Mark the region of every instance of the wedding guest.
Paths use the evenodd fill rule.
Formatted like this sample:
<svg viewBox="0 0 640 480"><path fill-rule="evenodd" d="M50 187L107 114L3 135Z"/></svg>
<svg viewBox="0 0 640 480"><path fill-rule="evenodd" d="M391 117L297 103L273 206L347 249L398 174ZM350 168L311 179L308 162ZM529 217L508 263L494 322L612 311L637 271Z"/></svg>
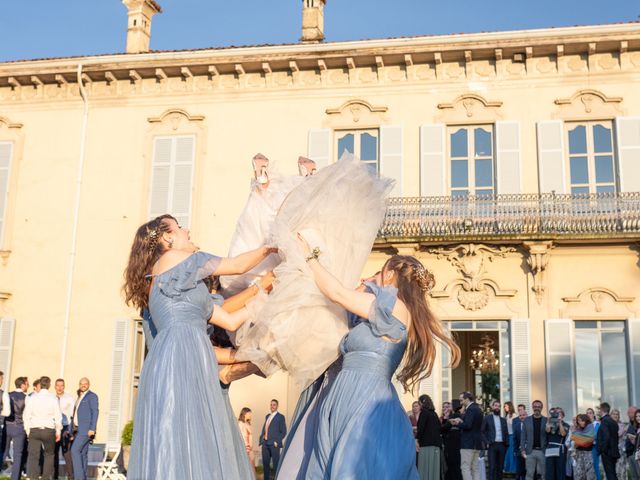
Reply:
<svg viewBox="0 0 640 480"><path fill-rule="evenodd" d="M570 427L564 420L564 410L558 407L549 410L550 417L547 421L545 429L547 436L547 448L545 452L545 457L546 471L545 480L564 480L566 473L566 464L565 443Z"/></svg>
<svg viewBox="0 0 640 480"><path fill-rule="evenodd" d="M73 469L73 465L71 453L71 438L72 434L71 427L71 419L73 415L75 402L73 396L65 392L65 380L59 377L55 382L55 388L56 396L58 400L62 416L62 428L60 441L56 442L54 458L54 480L59 479L59 458L61 450L65 463L65 471L68 479L74 478Z"/></svg>
<svg viewBox="0 0 640 480"><path fill-rule="evenodd" d="M248 407L244 407L241 411L238 420L238 424L244 443L249 460L252 467L256 466L255 465L255 457L253 449L253 441L251 425L252 417L252 411Z"/></svg>
<svg viewBox="0 0 640 480"><path fill-rule="evenodd" d="M515 451L513 427L513 421L517 416L512 401L508 401L504 403L503 410L507 424L508 432L508 447L505 456L503 470L504 473L515 474L517 469Z"/></svg>
<svg viewBox="0 0 640 480"><path fill-rule="evenodd" d="M89 445L95 436L99 412L98 401L98 397L94 392L90 390L90 383L89 379L85 377L79 381L78 395L74 406L72 423L74 431L73 442L71 449L74 477L75 480L87 480L88 466L88 455Z"/></svg>
<svg viewBox="0 0 640 480"><path fill-rule="evenodd" d="M602 402L599 407L601 415L601 424L597 434L597 446L598 452L601 456L604 469L607 480L617 480L616 467L616 461L620 458L618 432L618 424L610 415L611 408L608 402Z"/></svg>
<svg viewBox="0 0 640 480"><path fill-rule="evenodd" d="M474 395L470 392L464 392L460 394L460 400L464 408L464 414L462 419L458 419L457 422L461 430L461 467L462 475L464 480L480 480L481 476L478 466L478 459L483 448L482 437L482 431L483 416L481 408L475 401Z"/></svg>
<svg viewBox="0 0 640 480"><path fill-rule="evenodd" d="M637 438L640 438L640 410L635 407L630 407L627 412L629 416L630 422L626 434L625 447L625 451L630 468L630 471L632 480L640 480L640 464L636 458L635 454L637 450L637 447L640 442Z"/></svg>
<svg viewBox="0 0 640 480"><path fill-rule="evenodd" d="M417 438L417 430L418 420L420 415L421 409L421 405L419 401L414 401L412 404L412 411L408 416L412 426L414 437Z"/></svg>
<svg viewBox="0 0 640 480"><path fill-rule="evenodd" d="M601 480L600 463L600 457L598 449L598 441L597 436L600 426L600 422L597 418L595 412L593 408L587 408L586 413L594 427L596 436L594 443L594 447L592 450L593 464L596 480Z"/></svg>
<svg viewBox="0 0 640 480"><path fill-rule="evenodd" d="M451 402L443 402L442 407L442 414L440 418L441 423L442 423L450 417L453 412L452 409Z"/></svg>
<svg viewBox="0 0 640 480"><path fill-rule="evenodd" d="M506 419L500 416L501 410L501 406L499 401L495 400L491 404L491 413L485 416L483 421L481 430L484 443L488 450L489 472L489 480L502 480L505 454L507 450L509 440L507 423Z"/></svg>
<svg viewBox="0 0 640 480"><path fill-rule="evenodd" d="M266 415L264 424L262 429L259 443L262 448L262 456L264 471L264 480L268 480L271 478L270 469L273 460L273 470L277 472L281 451L286 433L286 424L285 417L278 411L279 401L273 398L270 403L270 413Z"/></svg>
<svg viewBox="0 0 640 480"><path fill-rule="evenodd" d="M518 410L518 416L513 420L514 442L514 453L516 464L516 480L525 480L526 476L526 463L521 451L520 446L524 421L528 415L524 404L519 404L517 408Z"/></svg>
<svg viewBox="0 0 640 480"><path fill-rule="evenodd" d="M596 477L594 469L592 452L594 445L596 435L595 428L588 415L580 414L576 418L575 427L571 437L574 447L573 453L575 461L573 469L573 476L574 480L595 480Z"/></svg>
<svg viewBox="0 0 640 480"><path fill-rule="evenodd" d="M441 426L439 419L435 411L435 407L431 398L427 395L421 395L419 400L421 408L421 412L419 416L417 430L417 437L419 445L418 462L418 472L421 480L440 480L442 468L442 462L441 453L442 449Z"/></svg>
<svg viewBox="0 0 640 480"><path fill-rule="evenodd" d="M30 478L35 479L39 477L40 469L39 464L41 447L44 451L44 459L42 475L43 479L50 480L53 474L53 459L55 448L55 443L60 440L60 434L62 429L60 408L56 397L48 390L51 385L51 379L45 376L40 378L38 392L33 394L26 406L23 415L24 429L29 439L28 452L28 462L27 473Z"/></svg>
<svg viewBox="0 0 640 480"><path fill-rule="evenodd" d="M539 400L535 400L532 404L533 414L525 418L523 425L520 447L521 451L526 463L526 476L527 480L534 480L536 472L540 476L541 480L545 480L545 473L546 469L545 462L545 452L547 445L547 436L546 431L547 417L542 415L543 403Z"/></svg>
<svg viewBox="0 0 640 480"><path fill-rule="evenodd" d="M462 480L460 445L460 428L454 421L461 418L461 413L462 406L459 399L454 399L451 403L451 412L448 417L444 421L441 430L443 438L444 450L446 465L445 480Z"/></svg>
<svg viewBox="0 0 640 480"><path fill-rule="evenodd" d="M628 462L625 450L626 433L628 425L627 425L621 421L621 413L619 409L611 409L611 418L615 421L618 426L618 449L620 456L615 465L617 478L620 480L626 480L627 478Z"/></svg>
<svg viewBox="0 0 640 480"><path fill-rule="evenodd" d="M12 443L13 447L11 475L11 480L19 480L23 469L23 457L26 457L26 434L23 420L28 387L28 383L25 377L19 377L14 381L16 389L9 394L10 408L10 414L5 420L5 425L7 436L5 454L9 449Z"/></svg>

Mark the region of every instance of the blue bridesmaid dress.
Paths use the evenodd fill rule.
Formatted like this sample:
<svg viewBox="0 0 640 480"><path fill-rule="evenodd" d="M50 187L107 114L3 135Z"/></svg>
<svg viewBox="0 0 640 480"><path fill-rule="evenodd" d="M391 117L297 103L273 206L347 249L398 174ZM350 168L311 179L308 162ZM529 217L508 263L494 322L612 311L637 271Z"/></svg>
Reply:
<svg viewBox="0 0 640 480"><path fill-rule="evenodd" d="M213 479L236 480L249 479L236 461L233 438L238 435L236 423L230 415L218 381L218 365L206 329L215 304L222 305L222 297L211 295L202 280L214 273L220 262L220 258L198 251L167 271L155 277L149 300L149 310L157 331L141 374L135 415L131 454L127 478L131 480L209 480Z"/></svg>
<svg viewBox="0 0 640 480"><path fill-rule="evenodd" d="M312 400L304 399L306 415L302 420L294 419L298 427L289 445L284 464L279 473L279 480L299 479L312 480L363 480L367 479L394 480L419 480L415 462L415 442L411 427L391 380L402 359L407 343L407 328L392 313L397 297L397 290L391 286L381 288L374 284L367 284L368 289L376 296L368 320L351 316L351 331L341 341L342 367L336 377L329 380L325 379L325 388L314 388L318 395ZM301 464L286 458L294 455L296 451L303 452Z"/></svg>

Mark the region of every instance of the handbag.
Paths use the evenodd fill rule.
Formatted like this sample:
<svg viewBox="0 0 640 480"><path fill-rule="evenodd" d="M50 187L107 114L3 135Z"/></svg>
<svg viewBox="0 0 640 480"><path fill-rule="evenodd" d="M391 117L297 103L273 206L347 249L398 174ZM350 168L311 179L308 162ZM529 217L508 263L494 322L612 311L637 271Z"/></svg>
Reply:
<svg viewBox="0 0 640 480"><path fill-rule="evenodd" d="M560 455L561 444L553 442L549 443L550 446L545 449L545 457L559 457Z"/></svg>

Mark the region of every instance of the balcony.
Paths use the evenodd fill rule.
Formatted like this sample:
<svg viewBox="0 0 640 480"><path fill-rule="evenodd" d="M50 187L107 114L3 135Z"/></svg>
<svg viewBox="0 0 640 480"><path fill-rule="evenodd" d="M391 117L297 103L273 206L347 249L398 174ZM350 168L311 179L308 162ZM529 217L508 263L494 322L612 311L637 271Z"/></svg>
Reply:
<svg viewBox="0 0 640 480"><path fill-rule="evenodd" d="M415 242L430 243L463 240L542 240L546 239L585 240L594 239L611 240L640 239L640 192L625 193L608 193L576 195L536 194L500 195L394 198L389 199L384 221L378 233L377 245L392 242Z"/></svg>

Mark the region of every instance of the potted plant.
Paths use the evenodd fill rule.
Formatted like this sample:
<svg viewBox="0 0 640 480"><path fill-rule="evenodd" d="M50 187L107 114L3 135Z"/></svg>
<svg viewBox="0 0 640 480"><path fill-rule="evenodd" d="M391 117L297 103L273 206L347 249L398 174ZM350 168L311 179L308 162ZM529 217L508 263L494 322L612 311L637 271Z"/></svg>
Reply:
<svg viewBox="0 0 640 480"><path fill-rule="evenodd" d="M125 424L122 431L121 440L123 455L123 461L125 469L128 469L128 465L129 459L132 440L133 428L133 419Z"/></svg>

